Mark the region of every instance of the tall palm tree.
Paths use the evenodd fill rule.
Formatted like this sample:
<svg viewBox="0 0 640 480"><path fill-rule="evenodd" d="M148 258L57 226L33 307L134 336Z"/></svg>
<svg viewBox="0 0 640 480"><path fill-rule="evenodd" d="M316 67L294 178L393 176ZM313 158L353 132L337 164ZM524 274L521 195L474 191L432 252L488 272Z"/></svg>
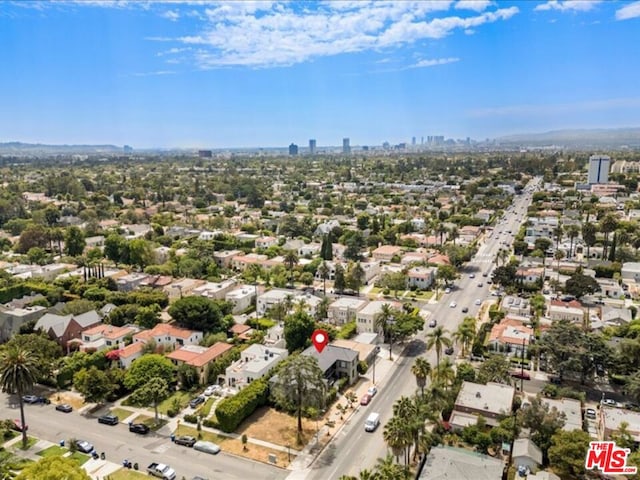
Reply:
<svg viewBox="0 0 640 480"><path fill-rule="evenodd" d="M287 267L289 271L289 281L290 285L293 285L293 268L297 265L299 260L296 251L290 250L285 253L284 258L284 263Z"/></svg>
<svg viewBox="0 0 640 480"><path fill-rule="evenodd" d="M471 345L475 338L476 334L475 318L471 317L465 317L465 318L456 331L453 335L453 339L455 339L462 347L462 353L463 357L466 356L468 347Z"/></svg>
<svg viewBox="0 0 640 480"><path fill-rule="evenodd" d="M617 229L618 225L618 220L613 214L609 213L600 221L600 231L604 234L603 259L605 259L607 255L609 239L609 234Z"/></svg>
<svg viewBox="0 0 640 480"><path fill-rule="evenodd" d="M445 392L447 391L449 386L453 384L456 378L456 374L453 363L448 359L450 358L445 358L442 363L438 366L436 371L433 372L436 376L438 383L444 387Z"/></svg>
<svg viewBox="0 0 640 480"><path fill-rule="evenodd" d="M405 460L405 465L407 462L407 447L411 445L412 439L406 421L401 417L394 415L385 426L383 432L383 437L388 446L391 450L396 458L396 462L398 463L400 454L404 454Z"/></svg>
<svg viewBox="0 0 640 480"><path fill-rule="evenodd" d="M24 411L23 395L31 390L35 382L35 376L38 365L36 356L29 350L18 347L10 346L3 351L0 357L1 382L3 391L17 394L19 403L21 425L23 426L22 433L22 442L23 448L27 448L27 438L26 425Z"/></svg>
<svg viewBox="0 0 640 480"><path fill-rule="evenodd" d="M582 230L581 228L582 237L584 242L587 247L587 260L591 259L590 258L590 248L596 244L597 236L596 238L597 229L596 225L592 223L582 223Z"/></svg>
<svg viewBox="0 0 640 480"><path fill-rule="evenodd" d="M430 332L427 336L427 350L435 349L437 361L436 372L438 371L438 367L440 363L440 357L444 346L449 347L453 344L451 340L447 335L448 331L441 326L438 326Z"/></svg>
<svg viewBox="0 0 640 480"><path fill-rule="evenodd" d="M556 242L556 251L559 247L559 242L561 241L564 231L563 227L561 223L557 223L559 224L553 229L553 234L555 238Z"/></svg>
<svg viewBox="0 0 640 480"><path fill-rule="evenodd" d="M417 385L421 390L421 394L424 398L424 389L426 385L426 381L430 374L431 370L431 366L429 362L423 357L418 357L415 361L411 368L411 372L415 375Z"/></svg>
<svg viewBox="0 0 640 480"><path fill-rule="evenodd" d="M410 478L406 469L404 469L395 463L392 455L388 454L385 458L378 458L376 466L376 479L381 480L404 480Z"/></svg>
<svg viewBox="0 0 640 480"><path fill-rule="evenodd" d="M326 298L326 281L329 276L330 270L326 262L327 261L323 261L318 268L318 272L323 280L323 294Z"/></svg>
<svg viewBox="0 0 640 480"><path fill-rule="evenodd" d="M388 337L389 343L389 359L392 359L393 328L395 317L397 312L392 308L390 304L386 303L382 305L380 312L376 316L374 320L374 330L377 332L382 331L385 341Z"/></svg>
<svg viewBox="0 0 640 480"><path fill-rule="evenodd" d="M565 254L562 250L557 250L554 254L554 259L558 260L557 261L557 278L558 284L560 281L560 261L564 258Z"/></svg>
<svg viewBox="0 0 640 480"><path fill-rule="evenodd" d="M567 236L569 237L570 241L569 258L573 258L573 249L574 241L578 236L580 232L580 228L577 225L573 224L567 227Z"/></svg>

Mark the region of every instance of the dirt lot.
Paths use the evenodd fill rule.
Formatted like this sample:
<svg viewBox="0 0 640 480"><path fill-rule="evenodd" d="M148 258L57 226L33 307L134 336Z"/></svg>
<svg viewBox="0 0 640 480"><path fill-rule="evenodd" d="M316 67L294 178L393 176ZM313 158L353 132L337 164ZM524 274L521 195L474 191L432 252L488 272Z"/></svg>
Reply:
<svg viewBox="0 0 640 480"><path fill-rule="evenodd" d="M249 437L258 439L283 446L291 446L291 448L300 449L296 444L297 423L297 419L294 417L267 407L264 407L257 410L247 419L237 431L240 435L245 434ZM308 419L303 418L303 439L304 445L313 439L316 433L316 422ZM319 428L323 427L325 421L320 419L317 424Z"/></svg>
<svg viewBox="0 0 640 480"><path fill-rule="evenodd" d="M80 408L84 405L84 399L81 394L74 392L67 391L63 392L55 393L49 396L49 398L53 404L62 404L66 403L72 406L76 410Z"/></svg>

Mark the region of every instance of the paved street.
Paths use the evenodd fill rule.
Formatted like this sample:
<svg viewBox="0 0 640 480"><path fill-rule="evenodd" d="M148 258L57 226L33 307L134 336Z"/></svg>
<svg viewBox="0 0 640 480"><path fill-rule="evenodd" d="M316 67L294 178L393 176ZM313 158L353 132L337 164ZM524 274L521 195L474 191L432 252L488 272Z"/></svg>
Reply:
<svg viewBox="0 0 640 480"><path fill-rule="evenodd" d="M92 443L98 452L106 452L106 459L120 464L125 458L138 463L143 470L153 461L167 463L175 469L179 478L199 475L205 478L222 478L231 480L264 479L275 480L285 478L288 472L266 464L251 461L224 453L214 456L171 443L168 437L154 433L144 436L137 435L129 432L127 426L123 424L112 426L98 424L96 417L83 415L75 411L68 414L55 411L53 405L25 405L25 413L30 435L54 442L74 438L86 440ZM0 396L0 418L19 419L19 409L13 405L6 393Z"/></svg>
<svg viewBox="0 0 640 480"><path fill-rule="evenodd" d="M356 475L362 468L372 468L378 458L386 456L387 448L382 437L383 425L391 418L393 403L401 396L412 395L416 389L415 379L410 370L416 356L424 356L435 366L436 360L435 351L425 352L425 344L424 340L429 328L425 326L425 331L420 332L407 348L403 357L398 360L396 370L380 382L380 390L369 406L360 409L314 463L306 475L296 474L291 476L292 479L308 478L320 480L338 478L342 475ZM476 315L480 307L474 304L476 299L485 300L490 294L490 288L482 274L491 270L494 264L494 259L499 249L511 244L531 200L531 194L524 193L516 198L503 223L499 223L490 237L486 236L477 254L461 271L461 277L456 283L456 287L448 294L444 294L439 303L424 307L438 323L450 332L454 332L466 315ZM373 433L364 432L363 424L369 412L378 412L381 416L381 426ZM456 307L450 307L450 302L456 302ZM461 312L464 307L469 309L468 313Z"/></svg>

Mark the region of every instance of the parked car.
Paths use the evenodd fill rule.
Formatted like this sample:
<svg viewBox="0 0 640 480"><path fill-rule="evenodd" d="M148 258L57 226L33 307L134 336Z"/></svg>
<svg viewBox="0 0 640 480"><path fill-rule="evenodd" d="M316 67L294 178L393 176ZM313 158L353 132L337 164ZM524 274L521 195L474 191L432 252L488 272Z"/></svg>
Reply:
<svg viewBox="0 0 640 480"><path fill-rule="evenodd" d="M195 437L191 436L186 436L185 435L181 436L175 437L174 442L175 444L189 447L193 447L193 446L196 442L197 441Z"/></svg>
<svg viewBox="0 0 640 480"><path fill-rule="evenodd" d="M428 325L429 327L433 328L437 326L437 320L435 319L431 319Z"/></svg>
<svg viewBox="0 0 640 480"><path fill-rule="evenodd" d="M364 394L361 398L360 403L360 405L365 406L369 404L371 402L372 396L368 394Z"/></svg>
<svg viewBox="0 0 640 480"><path fill-rule="evenodd" d="M452 355L454 352L454 347L452 346L448 347L447 347L444 352L447 355Z"/></svg>
<svg viewBox="0 0 640 480"><path fill-rule="evenodd" d="M55 410L60 411L65 413L69 413L72 412L73 408L71 405L67 404L58 404L60 405L56 405Z"/></svg>
<svg viewBox="0 0 640 480"><path fill-rule="evenodd" d="M372 386L368 388L367 393L368 394L372 397L374 397L377 393L378 390L376 386Z"/></svg>
<svg viewBox="0 0 640 480"><path fill-rule="evenodd" d="M206 441L201 441L196 442L193 446L194 450L196 450L211 454L216 454L220 452L220 447L216 444L212 442Z"/></svg>
<svg viewBox="0 0 640 480"><path fill-rule="evenodd" d="M98 423L110 425L116 425L120 422L119 421L118 417L114 415L103 415L98 418Z"/></svg>
<svg viewBox="0 0 640 480"><path fill-rule="evenodd" d="M482 302L481 299L476 299L474 303L476 304L474 305L481 305Z"/></svg>
<svg viewBox="0 0 640 480"><path fill-rule="evenodd" d="M129 424L129 430L130 432L144 435L148 433L149 433L150 429L147 425L140 423L133 423Z"/></svg>
<svg viewBox="0 0 640 480"><path fill-rule="evenodd" d="M451 290L448 286L446 289L445 287L444 293L447 294L451 292Z"/></svg>
<svg viewBox="0 0 640 480"><path fill-rule="evenodd" d="M12 428L15 430L20 432L28 430L28 425L25 425L23 426L21 421L19 419L15 419L13 422Z"/></svg>
<svg viewBox="0 0 640 480"><path fill-rule="evenodd" d="M526 380L530 380L531 378L530 374L528 372L522 371L515 371L511 373L511 376L514 378L522 379Z"/></svg>
<svg viewBox="0 0 640 480"><path fill-rule="evenodd" d="M550 376L549 379L549 381L553 384L559 385L561 384L561 380L559 376Z"/></svg>
<svg viewBox="0 0 640 480"><path fill-rule="evenodd" d="M475 273L474 275L473 273L469 275L469 278L473 279L474 277L475 279Z"/></svg>
<svg viewBox="0 0 640 480"><path fill-rule="evenodd" d="M449 307L451 308L455 308L457 305L458 304L454 301L452 301L451 303L450 301Z"/></svg>
<svg viewBox="0 0 640 480"><path fill-rule="evenodd" d="M469 310L468 307L463 307L462 309L462 313L468 313Z"/></svg>
<svg viewBox="0 0 640 480"><path fill-rule="evenodd" d="M601 403L604 405L611 406L616 406L616 401L612 399L603 398Z"/></svg>
<svg viewBox="0 0 640 480"><path fill-rule="evenodd" d="M24 403L32 404L39 403L39 397L35 395L24 395L23 394L22 399Z"/></svg>
<svg viewBox="0 0 640 480"><path fill-rule="evenodd" d="M212 395L216 392L222 388L218 385L210 385L212 386L208 386L204 391L204 395L206 396L210 396Z"/></svg>
<svg viewBox="0 0 640 480"><path fill-rule="evenodd" d="M194 398L189 402L189 406L192 408L195 408L206 401L204 396L199 396Z"/></svg>
<svg viewBox="0 0 640 480"><path fill-rule="evenodd" d="M589 419L595 420L596 418L596 412L595 410L591 408L587 408L585 412L585 417Z"/></svg>
<svg viewBox="0 0 640 480"><path fill-rule="evenodd" d="M480 281L477 285L479 286L477 287L481 287L479 288L483 287L483 283L481 282Z"/></svg>
<svg viewBox="0 0 640 480"><path fill-rule="evenodd" d="M90 453L94 450L94 446L90 443L88 441L82 440L76 440L76 442L75 442L77 450L83 453Z"/></svg>

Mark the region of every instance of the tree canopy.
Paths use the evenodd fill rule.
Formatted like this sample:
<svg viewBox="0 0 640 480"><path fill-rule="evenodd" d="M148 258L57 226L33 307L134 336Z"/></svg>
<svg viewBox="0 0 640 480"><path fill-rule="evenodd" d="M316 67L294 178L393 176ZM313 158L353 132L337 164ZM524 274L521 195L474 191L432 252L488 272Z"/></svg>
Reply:
<svg viewBox="0 0 640 480"><path fill-rule="evenodd" d="M32 463L25 467L16 478L16 480L91 480L91 478L85 470L73 459L56 455L51 455L43 458L34 463Z"/></svg>
<svg viewBox="0 0 640 480"><path fill-rule="evenodd" d="M169 309L169 313L180 327L211 333L226 331L231 325L225 319L225 315L231 312L230 306L225 302L217 301L201 296L189 296L180 299L173 303Z"/></svg>
<svg viewBox="0 0 640 480"><path fill-rule="evenodd" d="M147 354L134 361L126 372L124 382L125 387L130 390L134 390L147 383L153 378L158 377L162 379L168 384L172 382L174 375L174 366L170 360L162 355L158 354Z"/></svg>

